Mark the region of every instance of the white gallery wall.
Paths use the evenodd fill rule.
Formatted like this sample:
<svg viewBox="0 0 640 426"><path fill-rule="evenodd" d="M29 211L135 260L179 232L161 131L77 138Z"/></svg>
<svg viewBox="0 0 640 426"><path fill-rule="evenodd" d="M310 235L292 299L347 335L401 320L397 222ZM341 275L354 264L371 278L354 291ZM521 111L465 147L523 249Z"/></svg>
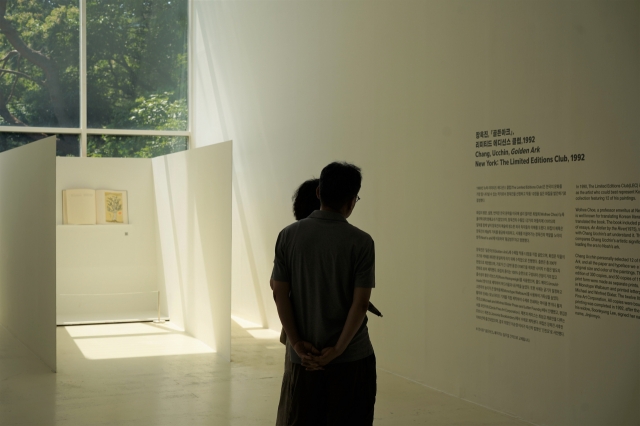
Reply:
<svg viewBox="0 0 640 426"><path fill-rule="evenodd" d="M161 277L167 292L168 312L172 321L191 335L205 343L226 359L230 359L231 283L231 225L232 142L227 142L159 157L152 159L159 237Z"/></svg>
<svg viewBox="0 0 640 426"><path fill-rule="evenodd" d="M639 3L635 1L304 1L201 1L194 1L194 139L197 146L234 139L233 314L278 330L280 326L268 285L277 232L292 221L290 195L303 180L319 175L321 168L332 160L350 160L363 168L362 198L349 221L372 234L377 248L377 286L371 298L385 316L368 322L380 367L462 398L544 425L637 425L640 421L640 325L637 302L638 264L637 223L640 206L636 186L640 181L640 62Z"/></svg>
<svg viewBox="0 0 640 426"><path fill-rule="evenodd" d="M55 207L56 143L54 136L0 154L0 249L0 323L33 352L52 370L56 371L56 287L56 241L54 212Z"/></svg>
<svg viewBox="0 0 640 426"><path fill-rule="evenodd" d="M57 310L58 324L73 322L150 319L157 316L157 292L159 288L157 245L157 225L153 173L151 159L107 158L77 158L57 157L56 196L57 254ZM62 225L62 190L77 188L127 190L129 224L115 225ZM166 314L165 298L162 292L162 313Z"/></svg>

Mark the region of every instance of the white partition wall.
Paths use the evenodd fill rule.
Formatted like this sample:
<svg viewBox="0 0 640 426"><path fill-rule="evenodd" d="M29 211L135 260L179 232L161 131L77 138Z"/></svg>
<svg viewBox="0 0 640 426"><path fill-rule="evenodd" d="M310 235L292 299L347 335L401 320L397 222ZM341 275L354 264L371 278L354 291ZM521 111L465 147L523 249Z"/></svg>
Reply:
<svg viewBox="0 0 640 426"><path fill-rule="evenodd" d="M231 271L231 210L232 142L227 142L152 159L157 207L159 238L162 262L161 274L167 291L168 311L171 321L184 328L186 332L204 342L226 359L230 359Z"/></svg>
<svg viewBox="0 0 640 426"><path fill-rule="evenodd" d="M157 225L152 166L150 159L107 158L71 158L61 157L57 159L56 198L57 246L57 310L58 324L84 322L147 320L157 317L157 292L159 288L156 230ZM76 188L127 190L129 224L115 225L62 225L62 190Z"/></svg>
<svg viewBox="0 0 640 426"><path fill-rule="evenodd" d="M0 154L0 323L40 358L51 370L56 371L56 289L55 181L56 167L55 159L56 147L56 137L50 137Z"/></svg>
<svg viewBox="0 0 640 426"><path fill-rule="evenodd" d="M156 316L158 289L161 293L161 317L166 317L228 359L230 354L231 212L231 142L214 146L151 159L57 158L57 188L58 310L58 323L148 320ZM129 225L62 225L62 190L76 188L127 190Z"/></svg>
<svg viewBox="0 0 640 426"><path fill-rule="evenodd" d="M332 160L349 160L364 168L362 198L349 221L372 234L377 250L377 286L371 298L385 315L368 322L380 367L451 394L543 425L636 425L640 423L640 309L638 296L640 141L640 4L636 1L412 1L195 1L194 5L196 144L207 145L213 127L220 133L217 140L234 139L234 313L277 330L281 328L268 286L275 240L280 229L292 221L290 197L297 186Z"/></svg>

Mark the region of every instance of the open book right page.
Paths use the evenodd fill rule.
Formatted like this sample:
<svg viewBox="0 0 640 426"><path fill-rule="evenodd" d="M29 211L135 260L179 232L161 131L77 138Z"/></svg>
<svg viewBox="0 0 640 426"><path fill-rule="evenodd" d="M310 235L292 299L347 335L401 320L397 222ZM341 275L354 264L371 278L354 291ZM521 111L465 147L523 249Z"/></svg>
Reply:
<svg viewBox="0 0 640 426"><path fill-rule="evenodd" d="M96 202L97 224L111 224L115 225L120 224L128 224L127 191L117 190L96 190Z"/></svg>

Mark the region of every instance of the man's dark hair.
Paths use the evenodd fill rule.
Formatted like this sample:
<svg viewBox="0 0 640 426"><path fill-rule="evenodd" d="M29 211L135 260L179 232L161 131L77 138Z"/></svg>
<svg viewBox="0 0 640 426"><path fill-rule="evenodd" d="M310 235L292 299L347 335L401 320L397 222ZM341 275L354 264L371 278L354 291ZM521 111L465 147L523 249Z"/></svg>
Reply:
<svg viewBox="0 0 640 426"><path fill-rule="evenodd" d="M293 212L296 220L300 220L306 218L314 211L320 209L320 200L317 198L316 191L319 185L319 179L315 178L306 181L300 185L300 186L295 192L292 198L293 202Z"/></svg>
<svg viewBox="0 0 640 426"><path fill-rule="evenodd" d="M325 167L321 173L319 186L320 190L320 197L322 204L335 210L339 210L357 195L361 187L362 176L360 168L352 164L344 162L333 162Z"/></svg>

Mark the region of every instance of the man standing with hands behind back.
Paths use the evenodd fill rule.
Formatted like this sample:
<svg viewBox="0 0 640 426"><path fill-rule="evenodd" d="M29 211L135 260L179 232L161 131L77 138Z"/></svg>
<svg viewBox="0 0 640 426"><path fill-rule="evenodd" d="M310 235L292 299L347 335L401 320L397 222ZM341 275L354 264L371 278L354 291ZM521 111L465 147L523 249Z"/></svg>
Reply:
<svg viewBox="0 0 640 426"><path fill-rule="evenodd" d="M367 234L346 222L358 202L362 178L359 168L351 164L333 162L322 170L318 192L322 207L307 218L294 223L282 230L277 239L271 284L279 316L293 350L289 351L293 365L285 408L286 426L345 425L372 425L376 392L376 360L368 334L366 314L372 289L375 285L375 260L373 239Z"/></svg>

